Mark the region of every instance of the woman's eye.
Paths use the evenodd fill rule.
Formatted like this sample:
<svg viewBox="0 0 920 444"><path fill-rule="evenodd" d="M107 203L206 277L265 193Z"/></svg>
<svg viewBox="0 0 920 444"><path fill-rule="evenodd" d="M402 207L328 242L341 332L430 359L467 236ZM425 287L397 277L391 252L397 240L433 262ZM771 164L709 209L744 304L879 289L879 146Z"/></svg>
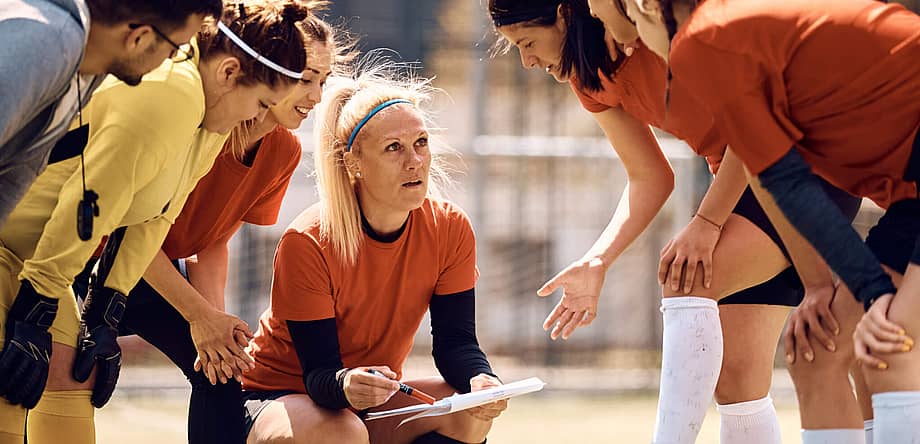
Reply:
<svg viewBox="0 0 920 444"><path fill-rule="evenodd" d="M263 102L260 102L259 104L260 108L264 109L268 109L269 107L268 105Z"/></svg>
<svg viewBox="0 0 920 444"><path fill-rule="evenodd" d="M416 142L415 144L416 146L421 147L428 146L428 139L426 138L419 138Z"/></svg>
<svg viewBox="0 0 920 444"><path fill-rule="evenodd" d="M393 143L392 143L386 147L386 151L396 151L398 150L400 146L399 143L395 142Z"/></svg>
<svg viewBox="0 0 920 444"><path fill-rule="evenodd" d="M528 42L525 46L524 45L525 49L529 49L532 48L534 43L532 42Z"/></svg>

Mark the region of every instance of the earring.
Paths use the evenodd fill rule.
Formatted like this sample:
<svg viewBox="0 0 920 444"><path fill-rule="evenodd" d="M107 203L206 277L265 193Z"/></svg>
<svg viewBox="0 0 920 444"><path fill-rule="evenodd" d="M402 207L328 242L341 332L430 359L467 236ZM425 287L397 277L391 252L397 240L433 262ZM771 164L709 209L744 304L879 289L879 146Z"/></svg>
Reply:
<svg viewBox="0 0 920 444"><path fill-rule="evenodd" d="M355 177L357 178L361 178L362 176L360 171L358 171L354 173Z"/></svg>

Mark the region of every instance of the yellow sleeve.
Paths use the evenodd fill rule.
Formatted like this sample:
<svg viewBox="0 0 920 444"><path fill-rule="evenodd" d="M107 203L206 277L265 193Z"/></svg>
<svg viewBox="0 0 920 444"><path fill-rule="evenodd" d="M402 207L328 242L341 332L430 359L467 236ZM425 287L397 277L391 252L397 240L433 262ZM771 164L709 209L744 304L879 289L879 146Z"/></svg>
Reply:
<svg viewBox="0 0 920 444"><path fill-rule="evenodd" d="M105 287L118 291L127 296L141 278L156 254L160 249L171 227L171 223L164 218L158 218L145 223L127 227L124 238L117 252L111 269L104 283Z"/></svg>
<svg viewBox="0 0 920 444"><path fill-rule="evenodd" d="M132 87L108 78L99 89L83 113L83 121L89 124L90 134L85 153L86 187L98 193L99 216L94 219L93 237L87 241L80 240L76 228L77 205L83 197L81 169L77 168L62 186L59 199L46 224L32 257L25 262L19 279L28 279L40 294L54 298L70 294L68 289L100 243L101 238L124 224L123 218L132 206L137 191L153 181L164 168L179 167L171 164L177 152L187 150L203 117L204 101L200 80L194 67L171 66L167 63L150 74L151 80ZM149 220L160 215L151 213Z"/></svg>
<svg viewBox="0 0 920 444"><path fill-rule="evenodd" d="M94 218L92 239L86 241L80 240L76 227L76 217L79 202L83 199L82 175L80 167L63 183L58 201L43 230L32 257L25 261L19 277L30 281L40 294L53 298L66 296L75 276L81 271L100 243L102 238L120 225L123 217L133 202L135 191L153 179L153 175L161 166L161 161L148 144L140 140L128 145L130 149L119 147L118 142L128 140L134 134L114 124L101 129L91 140L85 154L86 187L98 193L99 216Z"/></svg>

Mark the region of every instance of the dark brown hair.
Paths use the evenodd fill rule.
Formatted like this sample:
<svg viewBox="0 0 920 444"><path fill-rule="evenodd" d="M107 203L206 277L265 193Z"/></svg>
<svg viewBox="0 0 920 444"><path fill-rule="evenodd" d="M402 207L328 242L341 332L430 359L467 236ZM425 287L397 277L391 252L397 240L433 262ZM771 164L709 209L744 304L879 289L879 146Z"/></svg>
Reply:
<svg viewBox="0 0 920 444"><path fill-rule="evenodd" d="M559 71L564 76L575 75L581 87L589 91L598 91L602 88L601 75L609 77L616 71L623 59L617 47L617 58L612 58L605 41L605 27L599 19L592 17L586 0L489 0L488 9L493 22L496 27L520 23L526 26L550 26L557 22L557 6L562 5L561 11L566 24L566 28ZM499 52L508 51L508 43L502 40L496 44Z"/></svg>
<svg viewBox="0 0 920 444"><path fill-rule="evenodd" d="M291 71L302 72L306 66L306 45L314 40L313 36L318 31L323 31L322 38L328 37L327 31L332 29L312 13L316 9L323 7L327 2L294 0L250 0L244 3L228 4L224 9L222 23L260 55ZM230 55L239 59L244 76L237 81L242 85L265 84L273 88L279 85L296 83L297 79L289 77L261 63L238 46L214 25L198 33L197 40L202 60L208 60L221 54Z"/></svg>
<svg viewBox="0 0 920 444"><path fill-rule="evenodd" d="M163 32L170 32L185 25L190 15L199 14L216 18L220 18L223 10L222 0L87 0L92 22L108 25L112 25L126 22L153 25Z"/></svg>

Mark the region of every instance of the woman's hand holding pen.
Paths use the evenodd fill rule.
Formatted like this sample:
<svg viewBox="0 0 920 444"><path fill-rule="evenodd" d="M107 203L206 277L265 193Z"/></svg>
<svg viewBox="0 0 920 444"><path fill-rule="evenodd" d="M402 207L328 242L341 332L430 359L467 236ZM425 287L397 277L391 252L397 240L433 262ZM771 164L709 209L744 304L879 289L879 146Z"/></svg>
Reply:
<svg viewBox="0 0 920 444"><path fill-rule="evenodd" d="M399 389L399 383L395 380L398 375L386 366L372 366L370 367L360 367L348 370L344 378L344 391L349 404L356 409L361 410L379 406L388 401ZM384 377L370 373L367 369L373 369Z"/></svg>
<svg viewBox="0 0 920 444"><path fill-rule="evenodd" d="M476 418L485 421L491 421L500 415L507 407L508 400L504 399L488 404L468 409L466 412ZM501 382L493 376L486 374L480 374L470 379L471 391L473 392L501 385Z"/></svg>

